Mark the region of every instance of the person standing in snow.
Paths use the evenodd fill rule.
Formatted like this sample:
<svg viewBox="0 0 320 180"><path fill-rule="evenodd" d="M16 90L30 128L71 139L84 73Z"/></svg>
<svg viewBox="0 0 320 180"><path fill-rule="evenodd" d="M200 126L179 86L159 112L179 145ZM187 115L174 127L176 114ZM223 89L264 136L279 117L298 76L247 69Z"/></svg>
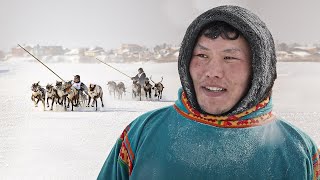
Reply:
<svg viewBox="0 0 320 180"><path fill-rule="evenodd" d="M276 60L274 42L271 34L264 23L254 14L248 10L237 6L220 6L205 12L199 16L190 24L183 39L178 60L178 69L182 87L179 91L179 98L174 105L148 112L140 116L127 126L112 149L99 174L98 179L106 179L110 180L121 179L202 179L320 179L320 173L319 150L313 140L305 133L282 118L275 116L272 112L272 87L277 76L276 69Z"/></svg>

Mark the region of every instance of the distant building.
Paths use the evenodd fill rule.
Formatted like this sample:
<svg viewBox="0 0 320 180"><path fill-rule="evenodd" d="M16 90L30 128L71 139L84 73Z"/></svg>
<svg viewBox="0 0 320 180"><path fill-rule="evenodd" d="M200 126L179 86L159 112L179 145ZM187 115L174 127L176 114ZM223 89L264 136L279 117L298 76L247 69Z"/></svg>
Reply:
<svg viewBox="0 0 320 180"><path fill-rule="evenodd" d="M4 52L0 50L0 59L3 59L5 57L5 53Z"/></svg>
<svg viewBox="0 0 320 180"><path fill-rule="evenodd" d="M64 54L64 50L62 46L40 46L39 44L35 46L34 46L31 51L34 54L32 55L39 56L53 56L62 55Z"/></svg>
<svg viewBox="0 0 320 180"><path fill-rule="evenodd" d="M76 49L72 49L66 52L65 55L69 56L73 56L77 55L80 56L84 56L85 52L87 49L85 48L74 48Z"/></svg>
<svg viewBox="0 0 320 180"><path fill-rule="evenodd" d="M285 51L276 51L276 56L278 61L282 61L283 60L284 61L290 59L288 58L292 58L293 55Z"/></svg>
<svg viewBox="0 0 320 180"><path fill-rule="evenodd" d="M100 47L95 47L91 48L84 52L84 55L90 57L94 57L99 55L103 55L101 54L105 53L104 49Z"/></svg>
<svg viewBox="0 0 320 180"><path fill-rule="evenodd" d="M177 61L179 53L179 51L180 47L173 47L173 46L166 44L162 44L164 45L159 45L154 48L154 58L160 61Z"/></svg>
<svg viewBox="0 0 320 180"><path fill-rule="evenodd" d="M304 51L300 51L296 50L298 51L293 51L291 52L294 56L295 57L297 58L302 57L300 58L305 57L312 55L308 52Z"/></svg>
<svg viewBox="0 0 320 180"><path fill-rule="evenodd" d="M297 46L299 47L294 47L290 50L293 51L302 52L306 52L310 54L313 54L317 52L318 50L318 48L316 47L309 47Z"/></svg>
<svg viewBox="0 0 320 180"><path fill-rule="evenodd" d="M12 56L17 57L22 57L26 55L27 55L27 51L26 53L21 47L15 47L11 49L11 52ZM26 50L30 52L32 49L32 47L28 46L27 46L23 48L27 49Z"/></svg>
<svg viewBox="0 0 320 180"><path fill-rule="evenodd" d="M141 46L136 44L122 44L121 49L122 51L137 52L143 51L145 49Z"/></svg>
<svg viewBox="0 0 320 180"><path fill-rule="evenodd" d="M42 47L44 50L44 54L46 55L50 55L54 56L59 55L63 55L64 53L63 47L61 46L42 46Z"/></svg>

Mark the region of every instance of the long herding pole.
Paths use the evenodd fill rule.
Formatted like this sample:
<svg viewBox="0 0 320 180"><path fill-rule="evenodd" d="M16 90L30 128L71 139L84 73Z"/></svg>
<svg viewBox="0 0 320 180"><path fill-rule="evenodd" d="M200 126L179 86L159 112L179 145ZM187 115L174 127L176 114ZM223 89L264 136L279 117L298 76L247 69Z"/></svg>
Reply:
<svg viewBox="0 0 320 180"><path fill-rule="evenodd" d="M19 46L25 51L39 62L53 73L61 80L64 82L65 82L62 78L53 71L41 61L27 50L19 44L17 45Z"/></svg>
<svg viewBox="0 0 320 180"><path fill-rule="evenodd" d="M110 67L124 75L130 78L131 80L131 77L117 69L106 63L97 58L95 59L106 65Z"/></svg>

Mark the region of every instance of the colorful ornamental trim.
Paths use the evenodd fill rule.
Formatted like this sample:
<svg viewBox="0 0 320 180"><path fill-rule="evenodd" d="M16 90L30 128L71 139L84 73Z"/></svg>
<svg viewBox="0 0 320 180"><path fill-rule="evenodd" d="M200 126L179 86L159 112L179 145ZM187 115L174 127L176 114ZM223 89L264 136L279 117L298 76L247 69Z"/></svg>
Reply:
<svg viewBox="0 0 320 180"><path fill-rule="evenodd" d="M131 147L127 134L130 128L130 126L127 126L123 132L120 137L121 142L122 142L119 154L119 158L123 161L122 162L128 166L129 174L130 175L131 175L133 167L134 154Z"/></svg>
<svg viewBox="0 0 320 180"><path fill-rule="evenodd" d="M127 149L124 142L123 141L120 149L119 156L119 157L122 161L122 162L128 166L129 175L131 175L133 167L132 162L130 159L130 157Z"/></svg>
<svg viewBox="0 0 320 180"><path fill-rule="evenodd" d="M120 136L120 140L123 141L124 141L124 137L126 137L128 132L130 128L130 126L127 126L124 130Z"/></svg>
<svg viewBox="0 0 320 180"><path fill-rule="evenodd" d="M312 158L313 162L314 175L314 179L316 180L320 178L320 148Z"/></svg>
<svg viewBox="0 0 320 180"><path fill-rule="evenodd" d="M245 116L264 107L268 104L269 100L269 98L268 98L260 103L256 106L242 113L236 115L230 116L217 116L201 114L201 113L192 108L186 97L185 93L183 91L181 99L184 105L187 109L187 113L181 110L175 105L174 106L177 111L182 115L187 118L191 119L198 122L218 127L231 128L244 128L248 127L259 126L265 124L274 120L275 119L271 111L267 113L257 117L251 119L241 120L240 118Z"/></svg>

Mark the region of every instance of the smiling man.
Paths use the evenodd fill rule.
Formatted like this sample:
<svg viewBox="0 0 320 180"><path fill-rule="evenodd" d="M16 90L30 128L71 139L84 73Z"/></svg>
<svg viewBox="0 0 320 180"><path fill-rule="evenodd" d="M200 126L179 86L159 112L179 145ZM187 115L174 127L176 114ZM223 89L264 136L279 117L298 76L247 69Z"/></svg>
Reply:
<svg viewBox="0 0 320 180"><path fill-rule="evenodd" d="M228 24L221 22L216 22L215 24L211 24L200 36L194 50L190 65L190 72L195 91L200 107L206 112L212 114L222 114L230 110L247 92L250 83L251 67L251 53L249 45L242 35L238 34L241 32L228 32L227 30L231 28Z"/></svg>
<svg viewBox="0 0 320 180"><path fill-rule="evenodd" d="M300 130L272 113L272 89L276 76L276 59L273 38L264 23L255 15L243 8L235 6L221 6L212 9L202 14L193 21L187 30L180 49L178 68L182 86L179 92L179 98L174 105L143 114L132 122L122 133L103 166L98 179L159 179L163 180L176 179L295 179L320 179L320 173L319 150L310 137Z"/></svg>

